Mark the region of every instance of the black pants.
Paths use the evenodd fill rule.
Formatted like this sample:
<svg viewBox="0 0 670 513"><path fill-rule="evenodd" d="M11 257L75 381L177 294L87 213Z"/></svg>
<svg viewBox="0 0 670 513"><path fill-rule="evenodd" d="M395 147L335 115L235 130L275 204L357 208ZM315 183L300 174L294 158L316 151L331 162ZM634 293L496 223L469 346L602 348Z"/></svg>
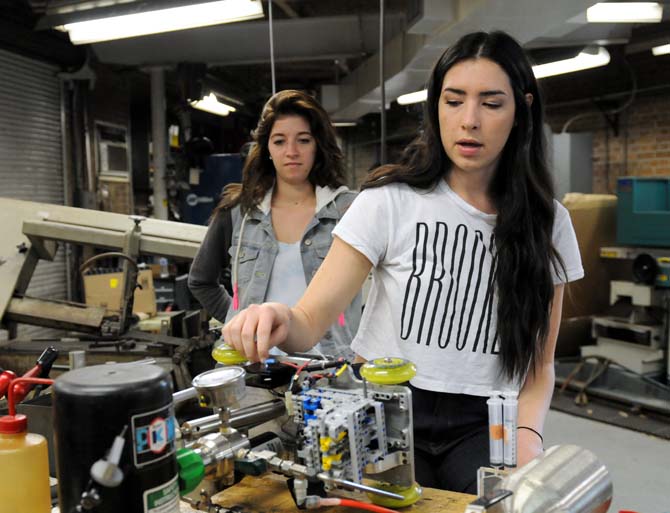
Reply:
<svg viewBox="0 0 670 513"><path fill-rule="evenodd" d="M453 394L428 391L411 386L413 402L413 412L416 480L422 486L472 494L476 493L476 474L478 467L489 465L488 418L487 398L460 394Z"/></svg>

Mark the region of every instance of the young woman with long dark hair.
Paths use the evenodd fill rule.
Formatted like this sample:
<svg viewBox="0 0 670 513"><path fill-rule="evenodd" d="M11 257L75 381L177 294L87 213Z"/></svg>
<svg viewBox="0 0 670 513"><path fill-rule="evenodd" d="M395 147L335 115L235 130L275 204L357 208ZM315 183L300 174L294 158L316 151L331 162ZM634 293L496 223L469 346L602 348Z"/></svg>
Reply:
<svg viewBox="0 0 670 513"><path fill-rule="evenodd" d="M252 359L265 358L269 347L279 345L289 352L308 348L358 289L372 267L374 281L360 327L351 347L363 359L399 355L416 363L418 373L412 381L413 393L416 476L421 485L474 493L476 486L476 469L489 463L486 397L494 390L519 390L518 464L523 465L542 451L541 433L554 385L553 355L560 321L564 284L584 276L575 236L567 210L553 199L552 181L545 162L542 100L529 62L518 42L506 34L477 32L463 37L440 57L429 80L424 130L407 149L399 163L377 169L334 231L333 247L304 295L293 309L280 304L253 305L224 326L224 339Z"/></svg>
<svg viewBox="0 0 670 513"><path fill-rule="evenodd" d="M207 234L191 268L189 276L189 286L194 295L215 318L224 321L250 304L271 300L293 305L300 298L328 252L332 241L331 231L356 196L344 186L342 157L329 116L313 97L297 90L283 90L271 97L264 107L254 134L254 144L245 160L242 183L227 185L220 203L215 210ZM336 322L321 334L318 349L325 354L352 359L350 344L360 321L361 301L357 293L341 311ZM219 282L223 267L228 267L232 277L232 298Z"/></svg>

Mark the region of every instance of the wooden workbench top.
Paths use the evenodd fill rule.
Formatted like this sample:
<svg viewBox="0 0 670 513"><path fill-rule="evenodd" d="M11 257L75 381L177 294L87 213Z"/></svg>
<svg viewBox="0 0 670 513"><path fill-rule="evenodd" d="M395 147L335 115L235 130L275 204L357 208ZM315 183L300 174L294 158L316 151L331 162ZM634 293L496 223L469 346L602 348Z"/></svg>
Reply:
<svg viewBox="0 0 670 513"><path fill-rule="evenodd" d="M237 507L236 511L240 513L299 513L306 510L299 510L295 505L283 477L274 475L267 475L259 478L246 477L238 484L217 494L213 498L214 503L228 508ZM467 505L477 497L471 495L428 488L424 488L423 498L416 504L398 511L413 513L463 513ZM352 513L365 511L346 507L328 507L321 510L325 513Z"/></svg>

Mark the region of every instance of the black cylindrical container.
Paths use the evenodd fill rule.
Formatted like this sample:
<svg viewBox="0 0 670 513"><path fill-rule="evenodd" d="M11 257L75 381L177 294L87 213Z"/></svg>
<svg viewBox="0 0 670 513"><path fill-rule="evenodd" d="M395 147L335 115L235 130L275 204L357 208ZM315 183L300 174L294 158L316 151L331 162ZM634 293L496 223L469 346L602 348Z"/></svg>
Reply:
<svg viewBox="0 0 670 513"><path fill-rule="evenodd" d="M92 486L99 494L101 503L92 510L98 513L177 513L179 509L179 493L175 447L175 420L172 402L172 388L168 373L157 365L109 364L81 368L65 373L55 381L53 406L54 420L54 436L57 462L60 512L74 513L81 500L82 493ZM119 466L125 477L119 486L110 489L90 480L90 468L97 460L105 458L116 437L125 429L125 441Z"/></svg>

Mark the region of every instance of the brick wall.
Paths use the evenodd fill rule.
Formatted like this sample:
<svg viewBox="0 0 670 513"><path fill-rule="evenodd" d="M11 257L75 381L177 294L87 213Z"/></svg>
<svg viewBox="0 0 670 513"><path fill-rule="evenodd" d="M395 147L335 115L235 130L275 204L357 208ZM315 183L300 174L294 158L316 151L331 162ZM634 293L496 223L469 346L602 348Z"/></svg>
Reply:
<svg viewBox="0 0 670 513"><path fill-rule="evenodd" d="M354 147L353 150L353 160L352 164L353 174L353 187L358 188L362 182L366 179L370 171L379 164L379 151L378 144L368 144Z"/></svg>
<svg viewBox="0 0 670 513"><path fill-rule="evenodd" d="M611 116L609 123L598 109L585 104L575 104L571 106L555 106L547 109L547 120L554 132L560 132L567 121L578 115L585 114L569 125L568 132L592 131L594 135L593 150L593 193L614 193L616 189L616 181L619 176L670 176L670 94L666 91L656 95L637 97L629 107L617 116ZM623 97L618 100L621 105L627 99Z"/></svg>

